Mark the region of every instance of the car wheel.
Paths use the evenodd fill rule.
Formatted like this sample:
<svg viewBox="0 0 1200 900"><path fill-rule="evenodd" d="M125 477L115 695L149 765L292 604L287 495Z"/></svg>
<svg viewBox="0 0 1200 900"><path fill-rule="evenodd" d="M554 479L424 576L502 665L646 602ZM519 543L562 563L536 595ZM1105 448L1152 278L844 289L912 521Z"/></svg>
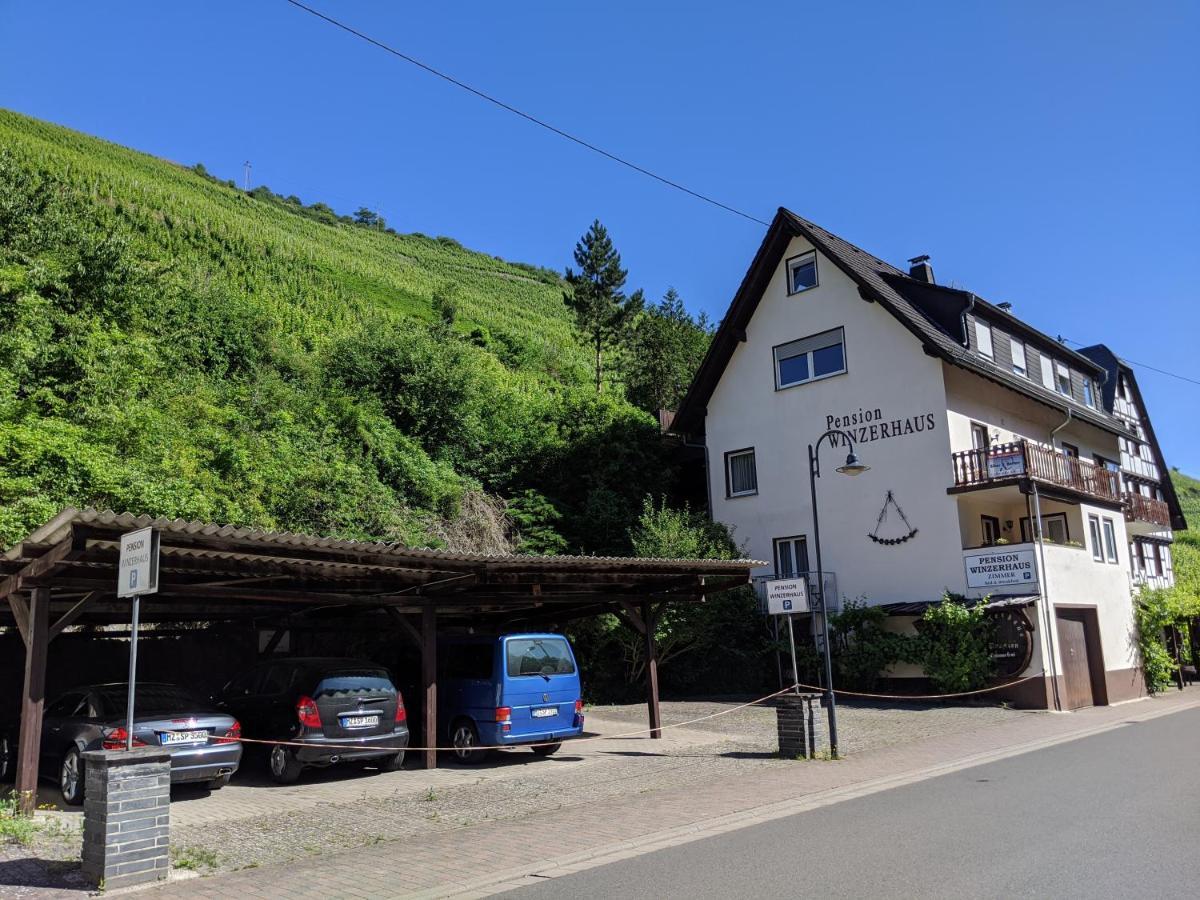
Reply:
<svg viewBox="0 0 1200 900"><path fill-rule="evenodd" d="M279 784L290 784L296 782L300 775L303 765L297 760L292 752L283 746L275 745L271 749L268 760L269 773L272 780Z"/></svg>
<svg viewBox="0 0 1200 900"><path fill-rule="evenodd" d="M222 775L207 782L206 786L209 791L214 791L219 790L230 783L232 777L232 773L228 774Z"/></svg>
<svg viewBox="0 0 1200 900"><path fill-rule="evenodd" d="M400 771L402 769L406 753L402 751L382 759L379 767L379 771L388 772Z"/></svg>
<svg viewBox="0 0 1200 900"><path fill-rule="evenodd" d="M534 753L540 756L550 756L558 752L562 746L562 742L557 743L538 745L531 747Z"/></svg>
<svg viewBox="0 0 1200 900"><path fill-rule="evenodd" d="M84 797L84 765L78 748L72 747L67 752L63 758L60 769L60 786L63 799L66 804L74 806L82 804Z"/></svg>
<svg viewBox="0 0 1200 900"><path fill-rule="evenodd" d="M477 730L473 723L464 720L457 723L452 732L452 744L454 748L454 756L460 762L466 764L475 764L481 762L485 758L487 751L480 748L480 741Z"/></svg>

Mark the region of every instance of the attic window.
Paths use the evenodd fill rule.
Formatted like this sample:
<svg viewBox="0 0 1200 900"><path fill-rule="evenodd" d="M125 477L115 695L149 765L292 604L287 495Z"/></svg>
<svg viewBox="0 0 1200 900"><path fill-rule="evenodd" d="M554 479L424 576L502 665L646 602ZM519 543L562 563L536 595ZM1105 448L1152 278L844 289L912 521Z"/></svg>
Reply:
<svg viewBox="0 0 1200 900"><path fill-rule="evenodd" d="M817 274L816 257L815 250L787 260L788 284L788 295L800 293L818 285Z"/></svg>
<svg viewBox="0 0 1200 900"><path fill-rule="evenodd" d="M1067 366L1057 361L1054 364L1056 380L1056 387L1058 392L1068 397L1072 395L1070 371Z"/></svg>
<svg viewBox="0 0 1200 900"><path fill-rule="evenodd" d="M987 324L977 319L975 323L976 343L978 352L982 355L992 359L994 355L992 336L992 328Z"/></svg>

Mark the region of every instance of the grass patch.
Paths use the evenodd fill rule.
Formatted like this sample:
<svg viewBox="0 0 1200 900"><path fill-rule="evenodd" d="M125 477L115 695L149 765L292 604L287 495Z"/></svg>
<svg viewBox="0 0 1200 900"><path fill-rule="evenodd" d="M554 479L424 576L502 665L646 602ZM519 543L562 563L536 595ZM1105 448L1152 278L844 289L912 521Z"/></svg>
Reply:
<svg viewBox="0 0 1200 900"><path fill-rule="evenodd" d="M215 869L218 864L218 855L213 851L198 847L188 847L172 846L170 853L172 866L177 869L197 871L202 867L209 869Z"/></svg>

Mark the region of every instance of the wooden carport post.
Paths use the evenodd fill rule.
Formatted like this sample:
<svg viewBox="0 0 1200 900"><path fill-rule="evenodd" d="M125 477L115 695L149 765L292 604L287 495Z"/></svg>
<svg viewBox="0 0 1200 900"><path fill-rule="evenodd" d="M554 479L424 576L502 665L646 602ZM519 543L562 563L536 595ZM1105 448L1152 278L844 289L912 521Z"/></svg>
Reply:
<svg viewBox="0 0 1200 900"><path fill-rule="evenodd" d="M26 814L32 814L36 807L36 799L44 702L47 653L49 638L49 610L50 592L47 587L33 588L28 614L25 638L25 663L15 789L18 794L21 811ZM13 595L14 607L21 601Z"/></svg>
<svg viewBox="0 0 1200 900"><path fill-rule="evenodd" d="M437 753L435 749L438 737L437 720L437 662L436 609L430 602L422 606L422 670L424 693L424 711L423 736L425 748L424 763L426 769L433 769L437 767Z"/></svg>
<svg viewBox="0 0 1200 900"><path fill-rule="evenodd" d="M655 614L650 601L643 601L641 613L645 643L645 663L649 722L652 739L661 739L661 722L657 667L657 654L655 640Z"/></svg>

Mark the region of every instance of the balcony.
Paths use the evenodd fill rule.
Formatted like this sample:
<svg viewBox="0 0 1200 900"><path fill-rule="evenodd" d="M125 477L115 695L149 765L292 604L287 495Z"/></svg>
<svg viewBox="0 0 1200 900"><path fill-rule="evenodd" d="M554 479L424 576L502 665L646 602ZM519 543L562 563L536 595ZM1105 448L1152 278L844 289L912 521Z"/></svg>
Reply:
<svg viewBox="0 0 1200 900"><path fill-rule="evenodd" d="M1147 497L1141 494L1128 492L1124 494L1125 505L1125 517L1128 522L1143 522L1169 529L1171 524L1169 509L1164 501L1154 498Z"/></svg>
<svg viewBox="0 0 1200 900"><path fill-rule="evenodd" d="M952 453L955 481L954 487L958 489L980 488L1009 484L1022 479L1027 479L1067 490L1073 493L1119 505L1122 501L1119 475L1104 467L1075 457L1071 457L1039 444L1024 440L1018 442Z"/></svg>

